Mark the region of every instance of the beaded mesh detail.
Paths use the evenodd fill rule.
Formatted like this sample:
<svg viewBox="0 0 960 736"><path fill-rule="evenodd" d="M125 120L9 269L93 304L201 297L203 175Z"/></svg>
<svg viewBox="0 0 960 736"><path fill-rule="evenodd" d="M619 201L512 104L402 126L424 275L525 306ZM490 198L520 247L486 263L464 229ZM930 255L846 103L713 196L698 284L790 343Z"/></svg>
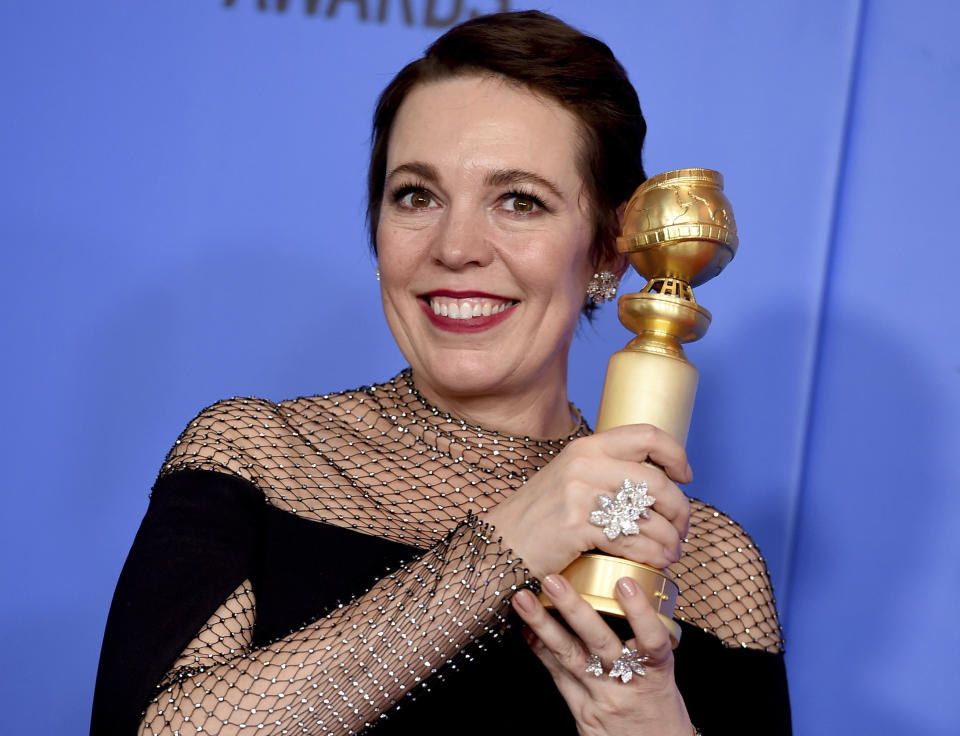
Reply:
<svg viewBox="0 0 960 736"><path fill-rule="evenodd" d="M688 622L719 638L726 646L761 649L771 652L782 652L783 641L774 599L765 561L747 533L728 516L702 501L691 499L690 532L684 541L684 556L669 569L680 589L674 614L675 618Z"/></svg>
<svg viewBox="0 0 960 736"><path fill-rule="evenodd" d="M521 586L538 584L477 516L517 490L571 441L591 432L582 421L568 438L542 441L507 436L476 427L430 406L415 389L408 370L388 382L354 391L275 403L257 399L231 399L206 409L188 426L164 462L161 476L182 470L210 470L238 475L262 489L267 503L301 517L408 544L423 550L422 556L374 582L366 593L322 618L258 650L251 643L256 620L256 597L249 580L238 587L211 616L174 664L143 717L143 733L232 732L238 725L262 733L356 733L381 717L391 706L473 644L501 635L510 594ZM676 615L713 634L728 645L780 651L782 645L773 596L763 559L739 525L708 505L694 501L684 558L670 568L681 588Z"/></svg>

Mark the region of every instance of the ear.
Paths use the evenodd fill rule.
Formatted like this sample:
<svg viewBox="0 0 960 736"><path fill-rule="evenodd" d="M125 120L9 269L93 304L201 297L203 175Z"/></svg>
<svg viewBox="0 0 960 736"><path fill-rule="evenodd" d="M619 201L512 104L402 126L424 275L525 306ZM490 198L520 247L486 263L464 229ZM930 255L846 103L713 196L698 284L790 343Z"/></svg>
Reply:
<svg viewBox="0 0 960 736"><path fill-rule="evenodd" d="M599 271L609 271L615 274L618 278L622 278L629 264L626 257L622 254L616 253L613 257L604 259L599 266Z"/></svg>
<svg viewBox="0 0 960 736"><path fill-rule="evenodd" d="M600 264L600 269L610 271L617 275L619 279L622 278L628 266L628 262L625 255L618 253L614 253L612 257L603 259L605 260ZM616 212L618 223L618 231L622 231L623 222L625 210L627 203L625 201L617 208Z"/></svg>
<svg viewBox="0 0 960 736"><path fill-rule="evenodd" d="M622 231L625 212L627 202L622 202L621 205L617 207L616 213L618 222L618 227L620 231Z"/></svg>

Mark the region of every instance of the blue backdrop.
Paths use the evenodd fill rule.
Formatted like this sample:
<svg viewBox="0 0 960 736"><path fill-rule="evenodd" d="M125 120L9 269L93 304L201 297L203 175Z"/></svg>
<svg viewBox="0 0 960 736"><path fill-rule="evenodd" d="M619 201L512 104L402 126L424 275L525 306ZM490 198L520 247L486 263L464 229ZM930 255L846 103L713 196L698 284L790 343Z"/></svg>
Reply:
<svg viewBox="0 0 960 736"><path fill-rule="evenodd" d="M362 222L365 161L372 101L391 76L447 26L479 12L532 7L517 0L208 0L17 3L0 3L0 241L3 247L3 483L0 733L83 733L86 729L100 641L112 590L164 453L189 418L221 396L255 394L274 399L343 388L389 377L403 364L383 321ZM960 8L950 0L760 2L557 0L537 5L606 40L628 68L649 118L648 171L703 165L723 172L741 231L740 253L725 273L697 293L716 318L706 339L687 350L702 377L688 450L698 477L689 491L722 507L750 529L769 561L785 626L796 729L801 734L953 734L960 720L954 659L960 650L960 542L954 529L960 510L960 324L948 280L960 270L955 234L960 106ZM606 360L628 337L609 308L579 335L572 360L571 395L589 417L595 414Z"/></svg>

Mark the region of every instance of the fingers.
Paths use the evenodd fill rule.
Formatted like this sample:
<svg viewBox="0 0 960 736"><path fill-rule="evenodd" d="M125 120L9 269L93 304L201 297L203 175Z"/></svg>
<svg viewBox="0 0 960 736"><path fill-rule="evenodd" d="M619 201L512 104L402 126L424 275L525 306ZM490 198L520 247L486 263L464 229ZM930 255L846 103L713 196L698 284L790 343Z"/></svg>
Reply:
<svg viewBox="0 0 960 736"><path fill-rule="evenodd" d="M505 543L519 555L536 577L562 570L582 552L598 547L612 554L662 568L678 560L681 553L680 541L685 535L689 520L689 503L674 481L688 481L690 473L683 448L670 436L649 425L630 425L571 442L556 459L533 476L520 492L510 496L482 514L481 518L495 527ZM633 536L610 541L599 527L590 525L591 512L597 509L598 495L613 497L626 478L647 484L648 494L656 499L655 507L647 512L647 518L638 520L634 514L640 504L632 500L625 512L612 515L621 529ZM647 461L661 464L663 468L651 465ZM611 535L615 527L608 523Z"/></svg>
<svg viewBox="0 0 960 736"><path fill-rule="evenodd" d="M648 461L661 468L673 480L678 483L686 483L691 481L693 476L684 448L673 437L648 423L616 427L594 435L591 439L603 444L605 451L615 457L639 463Z"/></svg>
<svg viewBox="0 0 960 736"><path fill-rule="evenodd" d="M512 601L514 608L527 625L562 667L573 673L585 669L587 654L583 646L563 625L547 612L534 595L528 590L521 590L514 595ZM550 575L545 578L544 589L548 589L547 581L562 577L557 575Z"/></svg>
<svg viewBox="0 0 960 736"><path fill-rule="evenodd" d="M688 529L690 514L690 505L686 495L659 470L631 464L617 463L611 468L605 468L601 473L604 479L596 483L611 484L601 491L581 497L577 506L570 505L571 514L583 514L583 518L593 524L597 530L593 535L595 546L611 554L658 567L668 566L679 560L682 555L682 541ZM607 506L605 512L600 500L601 495L614 500L625 478L614 481L616 471L624 474L633 472L633 482L648 478L646 497L655 500L654 505L645 509L646 517L635 515L624 520L619 512L623 507ZM611 540L604 532L606 527L623 534ZM634 524L633 530L620 526L621 519L627 524Z"/></svg>
<svg viewBox="0 0 960 736"><path fill-rule="evenodd" d="M588 652L581 654L591 653L599 655L606 664L619 656L622 648L621 641L596 611L579 595L562 575L549 575L543 581L543 589L574 634L582 641L581 650L585 647ZM569 636L569 632L561 626L560 628Z"/></svg>
<svg viewBox="0 0 960 736"><path fill-rule="evenodd" d="M613 497L626 478L636 482L647 482L647 494L657 500L652 510L667 520L681 538L686 535L690 514L690 506L689 501L683 491L658 468L633 463L611 462L597 469L591 479L596 484L597 492L590 501L595 502L597 495L601 494Z"/></svg>
<svg viewBox="0 0 960 736"><path fill-rule="evenodd" d="M524 638L531 650L549 672L562 696L570 703L574 703L577 699L581 699L586 695L586 691L577 674L569 670L561 664L550 650L538 636L529 628L525 628L523 632ZM539 604L535 597L531 594L534 603Z"/></svg>
<svg viewBox="0 0 960 736"><path fill-rule="evenodd" d="M593 676L585 672L588 654L597 654L601 659L605 669L622 654L623 643L595 610L577 593L562 575L549 575L544 580L543 590L568 626L569 630L546 611L530 590L520 590L513 596L513 606L537 639L531 644L535 649L541 645L549 650L551 657L547 658L541 651L538 655L556 677L559 672L554 670L559 666L578 679L588 683ZM634 633L630 646L649 658L651 666L657 667L672 661L672 647L668 631L635 581L629 578L621 578L616 585L617 596Z"/></svg>
<svg viewBox="0 0 960 736"><path fill-rule="evenodd" d="M635 648L650 658L651 665L658 666L667 662L673 656L669 633L636 582L629 578L621 578L616 584L616 593L618 598L635 635Z"/></svg>
<svg viewBox="0 0 960 736"><path fill-rule="evenodd" d="M522 590L513 596L513 605L530 630L524 635L534 652L547 668L578 722L579 732L689 734L693 729L673 676L673 657L666 629L633 581L625 582L617 591L636 636L623 644L594 610L558 574L544 578L544 590L571 630L547 613L530 591ZM587 658L591 653L600 657L599 673L587 671Z"/></svg>
<svg viewBox="0 0 960 736"><path fill-rule="evenodd" d="M587 673L587 658L589 654L599 655L606 669L622 652L622 642L600 616L569 584L562 575L549 575L544 580L543 589L570 629L547 612L537 599L528 591L520 591L514 597L513 601L515 609L539 641L550 653L550 659L537 653L545 665L562 667L568 674L584 684L594 679L594 675ZM556 680L558 673L551 671Z"/></svg>
<svg viewBox="0 0 960 736"><path fill-rule="evenodd" d="M622 535L613 540L609 539L598 526L595 547L609 554L660 568L668 567L682 558L682 539L674 526L658 515L651 512L649 520L639 519L640 532L633 535Z"/></svg>

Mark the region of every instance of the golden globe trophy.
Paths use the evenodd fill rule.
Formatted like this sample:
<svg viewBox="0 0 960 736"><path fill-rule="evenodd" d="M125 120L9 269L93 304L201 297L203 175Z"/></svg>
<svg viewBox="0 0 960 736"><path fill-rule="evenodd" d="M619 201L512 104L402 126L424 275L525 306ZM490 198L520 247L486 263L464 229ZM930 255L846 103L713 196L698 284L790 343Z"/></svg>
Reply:
<svg viewBox="0 0 960 736"><path fill-rule="evenodd" d="M731 206L723 191L723 176L713 170L694 168L667 172L648 179L636 191L626 206L618 249L648 282L640 292L621 295L618 302L619 320L637 336L610 358L596 426L597 432L625 424L648 423L658 427L685 445L698 379L698 370L687 360L682 344L702 338L711 323L711 313L696 303L692 289L719 274L736 253L738 239ZM681 627L672 619L678 588L667 571L600 553L586 553L562 572L572 585L596 610L621 617L625 615L615 595L615 582L622 577L635 578L677 644Z"/></svg>

